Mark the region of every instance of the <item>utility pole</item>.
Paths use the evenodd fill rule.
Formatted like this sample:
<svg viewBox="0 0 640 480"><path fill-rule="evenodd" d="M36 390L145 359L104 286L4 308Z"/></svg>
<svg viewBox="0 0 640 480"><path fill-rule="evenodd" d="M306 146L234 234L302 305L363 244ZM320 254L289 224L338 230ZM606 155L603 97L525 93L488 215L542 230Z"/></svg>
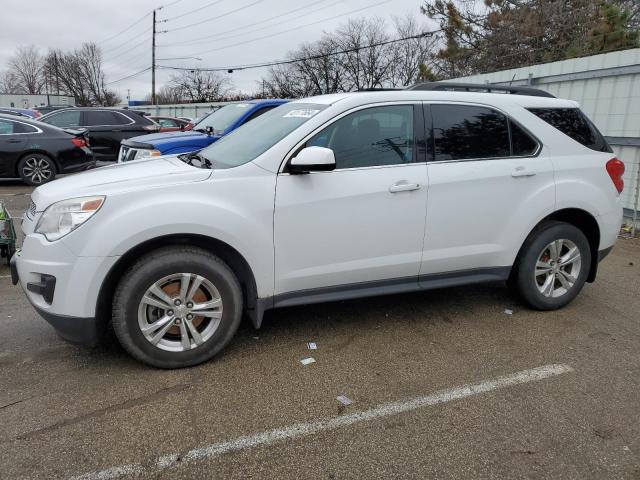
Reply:
<svg viewBox="0 0 640 480"><path fill-rule="evenodd" d="M152 83L151 100L153 105L157 104L156 103L155 77L156 61L156 11L154 8L153 13L153 19L152 42L152 63L151 67L152 75Z"/></svg>

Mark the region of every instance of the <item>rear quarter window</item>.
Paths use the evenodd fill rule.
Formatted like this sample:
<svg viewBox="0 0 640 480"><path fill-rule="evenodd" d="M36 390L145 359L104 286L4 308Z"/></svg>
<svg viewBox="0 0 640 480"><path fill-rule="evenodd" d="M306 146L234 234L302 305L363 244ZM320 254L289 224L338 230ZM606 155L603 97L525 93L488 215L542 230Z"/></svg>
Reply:
<svg viewBox="0 0 640 480"><path fill-rule="evenodd" d="M612 152L612 150L604 138L590 120L577 108L529 108L528 110L555 128L579 143L586 147L596 151L608 152Z"/></svg>

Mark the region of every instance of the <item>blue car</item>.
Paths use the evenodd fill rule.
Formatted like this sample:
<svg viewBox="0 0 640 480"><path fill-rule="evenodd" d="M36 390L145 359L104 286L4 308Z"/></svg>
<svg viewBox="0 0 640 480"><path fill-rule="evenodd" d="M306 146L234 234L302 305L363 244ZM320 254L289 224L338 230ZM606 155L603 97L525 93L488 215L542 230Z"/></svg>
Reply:
<svg viewBox="0 0 640 480"><path fill-rule="evenodd" d="M134 137L122 141L119 154L118 161L123 162L150 157L194 152L203 149L237 128L272 109L284 104L288 100L272 99L270 100L255 100L229 104L213 112L198 122L191 131L160 133Z"/></svg>

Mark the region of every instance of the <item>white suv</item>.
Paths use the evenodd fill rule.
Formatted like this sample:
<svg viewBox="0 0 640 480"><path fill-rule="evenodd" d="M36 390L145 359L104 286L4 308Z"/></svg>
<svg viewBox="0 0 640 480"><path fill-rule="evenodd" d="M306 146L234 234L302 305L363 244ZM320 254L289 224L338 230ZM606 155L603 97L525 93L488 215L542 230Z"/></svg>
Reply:
<svg viewBox="0 0 640 480"><path fill-rule="evenodd" d="M244 312L259 328L265 309L498 280L507 281L530 307L544 311L568 304L586 283L595 279L598 262L615 244L622 217L620 198L624 165L614 157L602 136L572 101L533 95L411 90L336 94L299 100L278 107L196 154L162 157L98 169L37 187L23 222L24 245L12 260L14 283L20 282L34 308L68 340L94 344L110 326L128 353L148 364L165 368L191 366L210 359L232 339Z"/></svg>

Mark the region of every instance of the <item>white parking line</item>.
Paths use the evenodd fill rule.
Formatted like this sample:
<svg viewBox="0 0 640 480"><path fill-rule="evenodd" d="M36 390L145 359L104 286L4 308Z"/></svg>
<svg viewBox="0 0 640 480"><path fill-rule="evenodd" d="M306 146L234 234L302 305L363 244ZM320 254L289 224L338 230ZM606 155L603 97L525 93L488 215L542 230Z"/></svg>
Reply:
<svg viewBox="0 0 640 480"><path fill-rule="evenodd" d="M151 474L162 470L198 460L213 458L227 453L310 435L325 431L412 411L420 408L448 402L512 386L541 380L573 371L570 366L562 364L551 364L499 377L474 384L460 386L407 400L389 403L364 411L341 416L296 424L190 450L182 456L175 453L163 456L148 464L134 464L118 466L104 470L87 473L73 478L70 480L108 480L132 475Z"/></svg>

